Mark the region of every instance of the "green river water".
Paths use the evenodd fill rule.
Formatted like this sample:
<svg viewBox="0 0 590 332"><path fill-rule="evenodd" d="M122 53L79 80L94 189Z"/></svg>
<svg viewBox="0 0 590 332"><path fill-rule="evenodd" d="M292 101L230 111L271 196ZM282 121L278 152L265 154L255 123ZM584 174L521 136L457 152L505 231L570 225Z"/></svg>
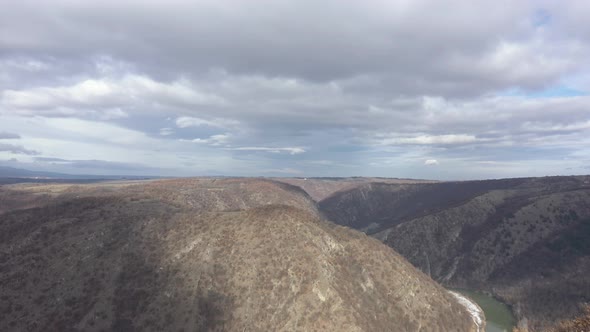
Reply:
<svg viewBox="0 0 590 332"><path fill-rule="evenodd" d="M511 332L516 323L516 320L508 306L492 297L478 292L460 289L456 291L468 297L474 301L483 309L486 319L486 332Z"/></svg>

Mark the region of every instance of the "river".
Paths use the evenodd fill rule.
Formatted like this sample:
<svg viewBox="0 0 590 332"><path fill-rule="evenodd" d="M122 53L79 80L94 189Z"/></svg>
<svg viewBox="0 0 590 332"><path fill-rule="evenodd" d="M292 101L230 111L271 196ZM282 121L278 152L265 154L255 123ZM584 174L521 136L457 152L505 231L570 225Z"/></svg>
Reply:
<svg viewBox="0 0 590 332"><path fill-rule="evenodd" d="M508 306L492 297L479 292L472 291L461 289L457 289L456 291L468 297L477 303L481 307L484 312L486 320L486 332L511 332L513 327L516 325L516 320Z"/></svg>

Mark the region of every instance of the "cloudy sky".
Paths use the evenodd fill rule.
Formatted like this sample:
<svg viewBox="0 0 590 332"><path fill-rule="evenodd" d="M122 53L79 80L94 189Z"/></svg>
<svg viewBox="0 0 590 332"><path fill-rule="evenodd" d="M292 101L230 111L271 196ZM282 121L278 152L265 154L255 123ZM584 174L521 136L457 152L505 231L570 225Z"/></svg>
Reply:
<svg viewBox="0 0 590 332"><path fill-rule="evenodd" d="M47 1L7 0L0 11L0 166L88 174L110 174L284 176L377 176L445 179L469 179L590 173L590 4L587 0L475 1L374 0L362 1L321 0L101 1Z"/></svg>

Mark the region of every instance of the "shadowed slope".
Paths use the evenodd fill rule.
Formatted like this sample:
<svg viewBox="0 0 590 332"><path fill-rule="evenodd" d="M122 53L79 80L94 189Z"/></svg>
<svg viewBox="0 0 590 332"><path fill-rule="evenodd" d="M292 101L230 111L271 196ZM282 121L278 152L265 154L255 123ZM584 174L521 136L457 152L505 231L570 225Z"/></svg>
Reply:
<svg viewBox="0 0 590 332"><path fill-rule="evenodd" d="M379 224L373 229L381 231L373 235L392 247L416 266L443 284L454 287L487 290L511 304L519 318L533 328L543 328L560 319L573 317L580 312L579 305L590 300L590 260L590 249L588 245L590 237L590 177L549 177L544 178L514 179L400 186L388 185L375 185L335 195L320 203L320 208L333 221L361 228L374 223Z"/></svg>
<svg viewBox="0 0 590 332"><path fill-rule="evenodd" d="M353 189L371 183L404 184L429 183L435 183L439 181L427 180L405 179L387 178L353 177L351 178L276 178L275 180L297 186L306 191L315 201L319 202L336 193Z"/></svg>

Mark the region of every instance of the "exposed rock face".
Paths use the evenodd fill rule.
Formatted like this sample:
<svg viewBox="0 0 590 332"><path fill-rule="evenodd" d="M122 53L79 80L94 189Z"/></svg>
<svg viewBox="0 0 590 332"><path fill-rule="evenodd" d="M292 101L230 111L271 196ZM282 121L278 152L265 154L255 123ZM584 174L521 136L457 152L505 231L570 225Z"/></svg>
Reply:
<svg viewBox="0 0 590 332"><path fill-rule="evenodd" d="M543 328L560 319L569 318L580 313L580 304L590 300L590 195L590 177L549 177L398 186L381 184L368 186L337 194L319 203L320 208L332 221L365 230L373 223L374 236L392 247L427 274L448 286L486 290L492 292L512 305L519 317L528 319L530 328Z"/></svg>
<svg viewBox="0 0 590 332"><path fill-rule="evenodd" d="M184 179L136 183L132 182L88 185L20 185L0 188L5 196L18 189L21 195L33 194L45 197L36 208L30 208L31 200L25 199L25 204L0 215L0 330L70 330L279 331L474 331L476 327L469 314L455 298L385 245L361 233L322 220L313 201L298 188L270 181L246 179L216 180L188 180Z"/></svg>
<svg viewBox="0 0 590 332"><path fill-rule="evenodd" d="M454 291L449 291L449 293L453 295L470 313L475 324L476 324L478 332L484 332L486 326L485 315L482 308L475 302L461 294Z"/></svg>

